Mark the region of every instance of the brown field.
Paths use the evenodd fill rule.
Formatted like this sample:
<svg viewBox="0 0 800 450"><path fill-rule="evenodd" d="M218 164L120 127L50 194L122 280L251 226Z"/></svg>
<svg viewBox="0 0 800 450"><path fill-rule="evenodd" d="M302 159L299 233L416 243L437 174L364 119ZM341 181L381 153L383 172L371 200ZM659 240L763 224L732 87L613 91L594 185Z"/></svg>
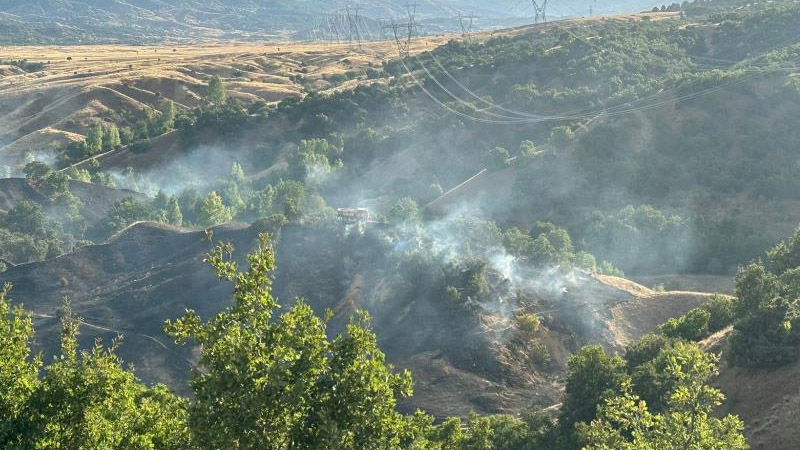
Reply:
<svg viewBox="0 0 800 450"><path fill-rule="evenodd" d="M169 98L179 106L190 108L198 105L204 95L208 79L215 74L222 77L231 96L246 100L279 101L290 96L302 96L311 91L345 88L359 82L354 80L335 87L324 79L330 75L380 66L382 62L398 55L394 42L365 43L361 48L351 48L346 44L272 43L214 43L172 46L153 46L5 47L0 50L5 58L47 63L46 69L29 74L14 66L0 64L0 165L16 165L23 161L27 153L52 153L54 147L81 139L90 126L100 121L112 122L125 126L132 112L156 105L164 98ZM415 40L411 47L412 54L425 51L445 42L449 38L442 36Z"/></svg>
<svg viewBox="0 0 800 450"><path fill-rule="evenodd" d="M386 60L397 57L398 51L394 41L366 42L359 48L333 43L231 42L202 42L194 44L170 44L142 46L108 45L80 46L0 46L1 58L47 64L43 71L27 73L15 66L0 64L0 165L16 166L23 162L28 154L46 158L53 155L56 149L83 138L88 128L99 121L112 122L122 126L131 125L132 112L156 105L166 97L180 106L190 108L198 105L204 96L208 79L215 74L223 78L231 96L246 100L262 100L272 103L291 96L302 96L309 92L350 88L364 81L364 77L334 86L324 79L331 75L380 66ZM534 28L547 29L607 20L624 21L670 17L672 13L657 14L630 14L606 17L582 18L473 34L475 40L500 35L510 36L528 32ZM439 35L412 40L409 50L411 54L422 53L461 35Z"/></svg>

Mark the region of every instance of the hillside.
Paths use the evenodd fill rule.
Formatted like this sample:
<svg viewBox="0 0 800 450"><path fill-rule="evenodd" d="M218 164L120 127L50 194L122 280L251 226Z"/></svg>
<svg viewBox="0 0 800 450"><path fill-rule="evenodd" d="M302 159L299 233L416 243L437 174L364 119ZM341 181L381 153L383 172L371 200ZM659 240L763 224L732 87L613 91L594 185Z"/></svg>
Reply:
<svg viewBox="0 0 800 450"><path fill-rule="evenodd" d="M301 97L311 92L337 88L341 82L333 83L326 80L349 72L361 75L370 67L380 65L397 52L393 43L372 43L359 50L350 49L345 45L307 44L221 44L164 46L16 47L8 48L3 57L45 64L41 70L29 73L21 70L0 76L0 112L4 125L0 130L0 165L15 167L29 155L45 161L53 161L68 144L83 141L90 128L97 123L112 123L121 128L133 128L147 109L156 108L166 99L173 100L179 109L186 110L200 106L207 93L207 80L216 75L224 79L232 98L249 103L259 101L271 104L290 97ZM414 44L415 52L442 43L443 39L427 39Z"/></svg>
<svg viewBox="0 0 800 450"><path fill-rule="evenodd" d="M140 199L147 198L143 194L125 189L113 189L96 184L70 180L68 186L70 192L82 201L80 212L90 226L95 224L108 213L114 203L129 197ZM16 206L21 202L26 201L37 203L46 211L51 207L52 201L38 191L36 187L31 184L30 180L18 178L2 178L0 182L0 211L5 211Z"/></svg>
<svg viewBox="0 0 800 450"><path fill-rule="evenodd" d="M796 447L800 330L800 181L797 177L800 105L800 1L696 0L640 12L530 24L511 28L420 37L350 44L276 40L317 35L320 14L334 2L236 0L232 2L35 0L26 5L0 0L0 23L10 22L22 40L80 32L85 42L137 41L137 45L20 45L6 48L0 66L0 228L0 383L0 447L27 450L56 442L68 448L123 448L131 442L162 450L209 449L629 450L685 448L699 450L792 450ZM430 0L416 6L425 28L473 6L482 15L512 22L521 5L452 0ZM358 6L363 15L400 14L404 5L378 0Z"/></svg>
<svg viewBox="0 0 800 450"><path fill-rule="evenodd" d="M303 297L321 312L328 308L335 312L334 329L341 328L355 308L365 308L372 314L381 345L394 365L414 371L417 393L404 408L423 408L439 417L467 414L471 410L482 412L516 412L533 405L542 409L558 402L566 356L581 344L598 343L616 352L643 334L654 331L657 325L704 302L703 293L655 293L632 283L575 273L565 278L563 289L527 287L525 299L515 300L524 311L550 310L542 315L546 328L542 333L543 351L553 356L550 363L535 362L524 357L526 343L506 316L483 312L475 316L454 310L432 292L406 296L399 286L406 282L390 274L373 235L343 241L337 231L290 227L281 232L275 290L283 305L290 305L294 297ZM148 382L163 382L179 389L193 355L175 346L160 328L164 320L180 316L185 308L193 308L206 318L228 305L228 286L217 281L202 259L212 246L203 233L144 223L134 225L102 245L86 247L52 260L13 267L3 274L3 280L14 284L14 301L36 313L37 343L50 355L57 344L59 306L62 298L70 297L72 307L85 321L83 341L88 343L98 336L108 340L118 333L126 335L118 354L135 366L138 374ZM213 239L232 242L242 253L255 242L256 229L226 227L213 229ZM492 282L499 294L510 280L500 278ZM584 317L572 317L576 305L587 310ZM349 259L350 270L341 266L342 259Z"/></svg>

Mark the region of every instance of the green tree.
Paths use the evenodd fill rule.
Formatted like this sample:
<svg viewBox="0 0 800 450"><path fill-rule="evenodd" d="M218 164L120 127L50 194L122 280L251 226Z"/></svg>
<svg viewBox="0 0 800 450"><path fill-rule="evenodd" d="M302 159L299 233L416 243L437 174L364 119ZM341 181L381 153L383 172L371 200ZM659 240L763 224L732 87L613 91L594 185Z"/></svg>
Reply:
<svg viewBox="0 0 800 450"><path fill-rule="evenodd" d="M52 168L45 163L37 161L33 161L26 164L23 169L23 173L25 174L26 178L34 180L39 180L43 179L52 173Z"/></svg>
<svg viewBox="0 0 800 450"><path fill-rule="evenodd" d="M485 159L490 168L497 170L507 167L509 163L510 157L508 150L502 147L495 147L487 152Z"/></svg>
<svg viewBox="0 0 800 450"><path fill-rule="evenodd" d="M567 373L564 400L559 414L558 421L562 445L568 449L577 448L576 424L591 421L595 419L598 407L604 404L607 399L615 397L621 393L628 376L625 370L625 362L617 356L608 356L601 346L586 346L569 359Z"/></svg>
<svg viewBox="0 0 800 450"><path fill-rule="evenodd" d="M208 83L208 93L207 100L215 106L219 107L224 106L227 100L227 95L226 90L223 83L221 79L217 74L211 77Z"/></svg>
<svg viewBox="0 0 800 450"><path fill-rule="evenodd" d="M176 111L175 105L173 101L169 99L165 99L159 107L160 115L157 124L157 133L165 133L173 129L175 125Z"/></svg>
<svg viewBox="0 0 800 450"><path fill-rule="evenodd" d="M31 235L36 237L43 238L53 235L53 230L54 224L48 218L43 211L40 205L31 201L25 200L13 207L7 212L0 222L4 227L12 231Z"/></svg>
<svg viewBox="0 0 800 450"><path fill-rule="evenodd" d="M557 126L559 127L554 127L551 131L549 140L551 144L557 147L563 147L569 145L575 138L575 134L570 127L566 126Z"/></svg>
<svg viewBox="0 0 800 450"><path fill-rule="evenodd" d="M168 201L165 216L167 223L177 226L181 226L183 223L183 218L179 202L177 197L171 196Z"/></svg>
<svg viewBox="0 0 800 450"><path fill-rule="evenodd" d="M190 408L190 418L196 444L202 448L279 449L396 449L407 432L408 423L395 409L395 396L411 394L411 381L409 373L394 374L376 345L375 335L367 329L365 315L350 324L345 333L329 341L326 334L326 319L316 317L308 305L300 301L279 316L280 307L270 293L271 271L275 269L274 253L266 235L262 235L258 249L248 257L249 270L239 273L230 245L219 245L207 257L219 277L234 283L234 305L205 322L192 310L177 322L167 322L167 329L180 343L190 339L203 348L200 364L203 369L195 373L190 383L195 398Z"/></svg>
<svg viewBox="0 0 800 450"><path fill-rule="evenodd" d="M104 128L102 124L98 123L91 127L88 132L86 136L85 143L88 150L90 154L98 153L102 151L104 142Z"/></svg>
<svg viewBox="0 0 800 450"><path fill-rule="evenodd" d="M590 423L579 426L585 450L669 450L680 449L703 450L746 450L748 446L743 434L743 424L737 417L728 415L721 419L714 416L714 408L720 405L724 397L720 391L706 384L716 372L714 357L699 350L694 343L678 342L665 360L664 373L675 383L669 390L666 408L662 413L654 412L647 403L632 392L631 384L626 381L623 386L623 394L607 398L596 419Z"/></svg>
<svg viewBox="0 0 800 450"><path fill-rule="evenodd" d="M121 146L122 142L119 129L115 124L110 124L104 128L103 145L103 150L110 150L115 149Z"/></svg>
<svg viewBox="0 0 800 450"><path fill-rule="evenodd" d="M228 222L232 219L232 214L229 208L224 205L221 196L214 191L211 191L202 201L198 213L198 218L201 226L210 227L222 224Z"/></svg>
<svg viewBox="0 0 800 450"><path fill-rule="evenodd" d="M397 201L389 210L386 215L390 223L397 225L401 225L409 227L414 227L421 223L422 217L417 202L408 196Z"/></svg>
<svg viewBox="0 0 800 450"><path fill-rule="evenodd" d="M666 336L672 338L680 338L685 340L694 341L702 339L708 335L711 313L702 308L694 308L685 315L679 318L672 318L658 328Z"/></svg>
<svg viewBox="0 0 800 450"><path fill-rule="evenodd" d="M41 358L31 355L31 346L34 332L32 316L20 307L12 308L9 304L7 295L11 288L10 284L6 284L0 291L0 448L10 448L24 431L20 419L20 415L32 394L38 385L38 371L41 364Z"/></svg>
<svg viewBox="0 0 800 450"><path fill-rule="evenodd" d="M151 449L178 450L188 448L189 432L187 424L186 401L178 398L163 387L147 388L136 379L132 372L126 370L114 352L118 341L109 348L104 348L98 343L89 351L79 351L77 339L80 320L74 317L67 306L62 323L61 355L44 368L44 375L32 393L22 412L19 433L10 449L46 448L55 450L92 449L115 449L128 450Z"/></svg>
<svg viewBox="0 0 800 450"><path fill-rule="evenodd" d="M131 197L127 197L114 203L106 216L97 225L97 230L102 234L108 235L123 229L136 222L141 221L159 220L157 212L149 205L138 201Z"/></svg>

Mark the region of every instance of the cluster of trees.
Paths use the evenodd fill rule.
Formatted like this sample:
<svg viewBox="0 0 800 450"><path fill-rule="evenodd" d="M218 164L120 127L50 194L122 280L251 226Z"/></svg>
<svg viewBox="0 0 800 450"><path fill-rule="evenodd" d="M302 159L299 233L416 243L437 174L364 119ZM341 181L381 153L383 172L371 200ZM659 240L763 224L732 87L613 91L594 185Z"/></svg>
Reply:
<svg viewBox="0 0 800 450"><path fill-rule="evenodd" d="M85 140L69 144L59 156L60 164L65 166L88 159L100 153L116 149L124 145L131 145L134 151L146 151L149 146L149 139L175 129L177 111L173 101L166 99L159 104L158 109L148 108L142 111L142 118L132 120L135 126L119 128L115 123L97 123L88 130Z"/></svg>
<svg viewBox="0 0 800 450"><path fill-rule="evenodd" d="M792 237L780 243L768 251L765 260L760 259L740 269L736 276L736 298L715 296L703 306L691 310L682 317L671 319L659 328L665 336L690 341L698 341L732 325L728 348L726 352L728 362L734 366L757 367L769 367L785 365L797 361L800 353L800 305L798 301L800 277L800 228Z"/></svg>
<svg viewBox="0 0 800 450"><path fill-rule="evenodd" d="M83 201L69 191L69 178L65 173L54 172L47 164L36 162L25 165L24 172L29 182L42 197L37 201L25 200L18 203L5 212L0 211L0 235L3 243L0 247L0 258L4 261L0 269L12 265L41 260L59 255L85 243L87 224L81 212Z"/></svg>
<svg viewBox="0 0 800 450"><path fill-rule="evenodd" d="M102 152L116 149L124 145L129 145L133 151L146 152L150 147L150 139L177 129L184 131L184 136L188 137L199 127L230 128L230 122L245 122L249 117L239 102L229 102L223 82L219 76L214 76L209 79L206 97L202 106L188 111L178 109L172 100L164 99L153 108L146 108L126 120L134 125L120 128L114 123L98 123L89 128L85 140L69 144L59 155L60 165L65 166L88 159Z"/></svg>
<svg viewBox="0 0 800 450"><path fill-rule="evenodd" d="M717 418L711 413L723 396L706 382L714 374L715 360L691 342L651 335L627 349L626 359L608 356L600 347L585 347L570 360L564 403L556 423L533 411L521 417L472 415L465 423L456 417L437 425L424 411L405 416L396 410L397 399L411 395L412 377L387 365L365 313L358 314L340 335L329 337L326 324L331 316L319 317L302 300L282 309L269 292L275 257L267 237L262 236L259 249L248 257L247 271L239 271L229 244L219 244L207 257L219 277L234 283L234 305L208 320L189 310L183 318L166 323L166 329L178 342L199 345L204 349L197 369L190 378L191 398L181 398L162 386L144 387L114 353L116 343L80 351L77 340L80 323L66 304L61 313L63 327L61 354L48 364L30 350L34 331L31 313L8 304L8 285L0 294L0 446L10 449L55 448L176 449L242 448L311 449L393 449L468 450L666 448L676 439L695 449L746 449L740 421L734 417Z"/></svg>
<svg viewBox="0 0 800 450"><path fill-rule="evenodd" d="M800 228L792 237L782 242L770 250L765 261L759 260L743 268L736 275L736 294L737 298L736 313L737 319L730 340L729 359L732 364L745 366L762 367L783 365L796 361L800 353L800 305L798 301L800 281Z"/></svg>
<svg viewBox="0 0 800 450"><path fill-rule="evenodd" d="M293 158L286 170L267 180L254 181L247 178L240 164L234 162L228 175L210 183L201 190L193 187L186 188L178 194L169 196L160 190L152 200L138 200L132 197L123 199L115 203L107 215L97 225L94 231L97 236L106 237L138 221L150 221L195 228L208 228L236 220L247 222L279 215L288 223L314 223L329 222L335 214L319 193L317 181L311 178L322 175L333 169L320 153L314 153L315 149L328 148L327 141L316 141L303 141L297 151L298 158ZM127 179L140 183L130 170Z"/></svg>
<svg viewBox="0 0 800 450"><path fill-rule="evenodd" d="M679 3L674 2L668 6L663 4L660 8L656 6L652 8L651 12L677 12L682 10L682 5ZM683 3L687 3L689 2L685 2Z"/></svg>
<svg viewBox="0 0 800 450"><path fill-rule="evenodd" d="M40 71L47 67L49 60L47 63L43 62L32 62L27 59L17 59L19 60L12 59L5 61L0 59L0 66L5 64L14 66L19 68L26 72L31 73Z"/></svg>

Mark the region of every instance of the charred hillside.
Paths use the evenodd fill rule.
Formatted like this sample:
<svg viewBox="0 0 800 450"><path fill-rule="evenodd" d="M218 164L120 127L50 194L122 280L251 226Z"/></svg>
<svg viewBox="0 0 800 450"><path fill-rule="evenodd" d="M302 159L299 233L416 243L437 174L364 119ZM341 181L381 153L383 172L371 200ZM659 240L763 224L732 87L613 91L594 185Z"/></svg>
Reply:
<svg viewBox="0 0 800 450"><path fill-rule="evenodd" d="M296 297L302 297L320 313L330 309L334 313L333 330L341 330L356 309L366 309L372 316L381 347L397 368L409 368L417 375L416 395L406 403L408 408L423 408L441 417L473 411L512 412L534 405L546 407L558 402L566 356L582 345L595 342L615 351L668 319L704 302L703 294L655 293L630 283L592 277L582 272L550 273L544 277L563 277L562 284L536 284L543 274L530 268L518 293L512 290L513 281L491 269L485 272L488 291L463 303L443 296L440 276L424 276L442 270L435 265L398 267L380 233L344 237L336 226L327 229L289 226L280 232L276 247L280 264L275 275L275 292L282 306L291 305ZM179 317L187 307L208 318L230 304L230 285L218 282L203 260L215 241L226 241L244 253L255 244L259 228L219 227L205 233L140 222L128 228L101 245L89 246L51 260L14 267L3 274L3 280L14 284L14 301L35 312L38 346L51 356L58 346L59 313L64 297L85 321L83 339L86 345L99 336L108 341L118 334L125 335L118 354L135 367L145 381L160 382L180 389L194 358L193 352L175 346L162 330L163 321Z"/></svg>

